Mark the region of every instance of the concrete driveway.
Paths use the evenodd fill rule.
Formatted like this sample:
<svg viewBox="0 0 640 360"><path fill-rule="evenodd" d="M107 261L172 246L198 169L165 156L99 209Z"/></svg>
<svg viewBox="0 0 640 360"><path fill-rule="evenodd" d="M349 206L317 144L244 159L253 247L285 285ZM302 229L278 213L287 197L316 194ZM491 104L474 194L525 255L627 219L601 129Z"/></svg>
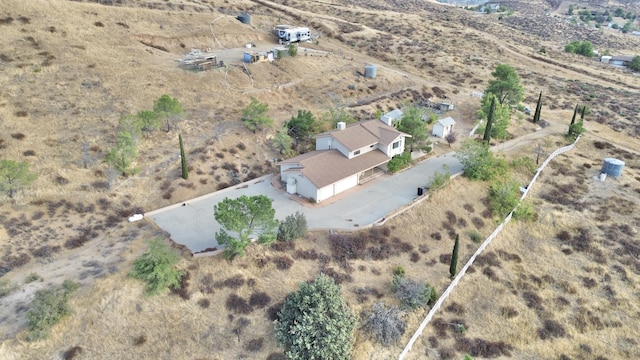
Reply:
<svg viewBox="0 0 640 360"><path fill-rule="evenodd" d="M221 226L214 220L213 206L227 197L234 198L241 196L265 195L272 199L277 219L283 220L286 216L299 211L304 212L310 229L356 229L376 222L416 199L418 187L426 186L435 172L443 172L443 166L447 166L451 175L462 171L462 166L452 152L444 155L426 160L396 175L383 175L318 204L307 203L271 185L273 174L178 204L159 209L146 214L161 228L170 233L173 240L188 247L193 253L219 246L215 240L215 234Z"/></svg>

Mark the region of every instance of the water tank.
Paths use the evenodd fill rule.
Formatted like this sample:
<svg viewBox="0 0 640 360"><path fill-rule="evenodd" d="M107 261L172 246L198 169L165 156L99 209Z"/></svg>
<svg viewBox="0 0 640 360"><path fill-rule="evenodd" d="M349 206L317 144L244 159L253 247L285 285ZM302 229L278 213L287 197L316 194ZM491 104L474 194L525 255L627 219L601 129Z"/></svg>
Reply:
<svg viewBox="0 0 640 360"><path fill-rule="evenodd" d="M621 175L625 164L623 161L613 158L605 158L601 172L613 177L617 178Z"/></svg>
<svg viewBox="0 0 640 360"><path fill-rule="evenodd" d="M251 18L249 14L245 13L241 13L235 18L244 24L251 24Z"/></svg>
<svg viewBox="0 0 640 360"><path fill-rule="evenodd" d="M374 65L366 65L365 68L365 72L364 74L365 78L374 78L376 77L377 67Z"/></svg>
<svg viewBox="0 0 640 360"><path fill-rule="evenodd" d="M247 63L251 63L252 55L246 52L243 55L243 62Z"/></svg>
<svg viewBox="0 0 640 360"><path fill-rule="evenodd" d="M292 177L289 177L287 180L286 191L290 194L294 194L297 192L296 179Z"/></svg>

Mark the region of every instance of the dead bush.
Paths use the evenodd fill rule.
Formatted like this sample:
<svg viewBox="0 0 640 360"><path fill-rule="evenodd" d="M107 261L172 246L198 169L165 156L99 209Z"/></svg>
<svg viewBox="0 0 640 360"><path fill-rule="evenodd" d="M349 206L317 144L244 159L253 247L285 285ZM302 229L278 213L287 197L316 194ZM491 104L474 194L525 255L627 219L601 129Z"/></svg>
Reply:
<svg viewBox="0 0 640 360"><path fill-rule="evenodd" d="M237 289L244 285L246 281L244 277L239 274L226 279L220 283L216 284L218 288L223 287L225 287L231 289Z"/></svg>
<svg viewBox="0 0 640 360"><path fill-rule="evenodd" d="M257 352L262 349L264 340L263 338L256 338L258 339L253 339L248 342L244 347L245 351L253 352Z"/></svg>
<svg viewBox="0 0 640 360"><path fill-rule="evenodd" d="M249 303L250 306L256 308L262 308L268 305L271 301L271 297L265 292L255 292L250 296Z"/></svg>
<svg viewBox="0 0 640 360"><path fill-rule="evenodd" d="M442 236L440 232L435 232L430 235L432 239L439 241L442 239Z"/></svg>
<svg viewBox="0 0 640 360"><path fill-rule="evenodd" d="M280 311L284 305L284 301L280 301L279 303L273 305L267 309L267 314L266 312L267 317L270 321L274 321L278 319L277 315Z"/></svg>
<svg viewBox="0 0 640 360"><path fill-rule="evenodd" d="M364 322L363 327L370 335L375 340L386 346L396 343L399 338L404 334L407 326L406 321L402 319L402 313L399 308L392 306L388 308L382 303L374 303L369 314Z"/></svg>
<svg viewBox="0 0 640 360"><path fill-rule="evenodd" d="M247 300L235 294L230 294L225 303L226 309L237 314L248 314L252 312L253 308L248 304Z"/></svg>
<svg viewBox="0 0 640 360"><path fill-rule="evenodd" d="M26 136L22 133L12 133L10 136L14 139L19 140L23 140Z"/></svg>
<svg viewBox="0 0 640 360"><path fill-rule="evenodd" d="M531 291L525 291L522 295L523 298L527 307L537 310L544 310L543 301L541 297L535 293Z"/></svg>
<svg viewBox="0 0 640 360"><path fill-rule="evenodd" d="M73 346L63 352L61 356L63 360L70 360L74 359L79 355L82 353L82 347L78 346Z"/></svg>
<svg viewBox="0 0 640 360"><path fill-rule="evenodd" d="M190 298L190 294L188 290L189 285L189 281L191 276L189 271L185 271L181 277L180 284L179 286L171 289L171 293L179 296L184 300L189 300Z"/></svg>
<svg viewBox="0 0 640 360"><path fill-rule="evenodd" d="M543 340L555 338L561 338L565 336L566 332L564 327L558 322L554 320L548 319L543 322L543 327L538 329L538 336Z"/></svg>
<svg viewBox="0 0 640 360"><path fill-rule="evenodd" d="M209 308L210 304L210 300L205 298L201 298L203 299L198 300L197 304L202 308L205 309Z"/></svg>
<svg viewBox="0 0 640 360"><path fill-rule="evenodd" d="M277 269L282 270L288 270L293 265L294 261L294 260L287 256L280 256L272 258L272 261L275 265Z"/></svg>
<svg viewBox="0 0 640 360"><path fill-rule="evenodd" d="M453 302L445 308L445 311L458 315L464 315L465 311L464 305L462 305L456 302Z"/></svg>
<svg viewBox="0 0 640 360"><path fill-rule="evenodd" d="M266 360L287 360L285 355L281 353L270 353Z"/></svg>
<svg viewBox="0 0 640 360"><path fill-rule="evenodd" d="M510 306L506 306L501 308L501 312L502 316L508 319L510 319L518 316L519 314L519 312L514 308Z"/></svg>
<svg viewBox="0 0 640 360"><path fill-rule="evenodd" d="M295 253L295 257L300 259L307 260L312 260L314 261L318 259L318 254L315 249L313 249L309 250L301 251L303 250L297 250Z"/></svg>
<svg viewBox="0 0 640 360"><path fill-rule="evenodd" d="M142 335L134 337L133 341L133 345L135 346L139 346L145 344L147 340L146 336L143 333Z"/></svg>

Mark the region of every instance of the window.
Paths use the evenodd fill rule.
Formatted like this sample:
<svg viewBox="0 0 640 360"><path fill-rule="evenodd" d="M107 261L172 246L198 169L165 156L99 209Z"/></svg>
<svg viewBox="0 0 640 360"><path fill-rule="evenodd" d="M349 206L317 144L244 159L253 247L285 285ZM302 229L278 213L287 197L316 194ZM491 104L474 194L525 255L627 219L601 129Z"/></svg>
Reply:
<svg viewBox="0 0 640 360"><path fill-rule="evenodd" d="M392 148L395 149L399 148L400 146L400 141L396 141L398 142L394 142L392 145Z"/></svg>
<svg viewBox="0 0 640 360"><path fill-rule="evenodd" d="M360 154L360 150L355 150L357 151L354 151L353 155L355 156Z"/></svg>

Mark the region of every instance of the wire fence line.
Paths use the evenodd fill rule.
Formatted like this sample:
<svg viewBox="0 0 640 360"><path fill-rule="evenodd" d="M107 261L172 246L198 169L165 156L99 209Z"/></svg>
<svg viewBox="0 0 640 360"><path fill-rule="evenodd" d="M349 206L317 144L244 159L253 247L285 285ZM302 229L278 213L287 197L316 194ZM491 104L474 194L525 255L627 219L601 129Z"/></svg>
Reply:
<svg viewBox="0 0 640 360"><path fill-rule="evenodd" d="M459 283L475 260L486 248L508 223L512 219L513 209L502 223L497 227L481 245L471 257L442 294L430 310L400 355L398 360L403 360L411 350L413 345L421 335L425 328L430 323L434 316L448 297ZM555 150L543 163L537 170L531 181L525 188L521 197L520 201L523 201L545 167L557 156L573 149L580 138L579 135L572 144Z"/></svg>

